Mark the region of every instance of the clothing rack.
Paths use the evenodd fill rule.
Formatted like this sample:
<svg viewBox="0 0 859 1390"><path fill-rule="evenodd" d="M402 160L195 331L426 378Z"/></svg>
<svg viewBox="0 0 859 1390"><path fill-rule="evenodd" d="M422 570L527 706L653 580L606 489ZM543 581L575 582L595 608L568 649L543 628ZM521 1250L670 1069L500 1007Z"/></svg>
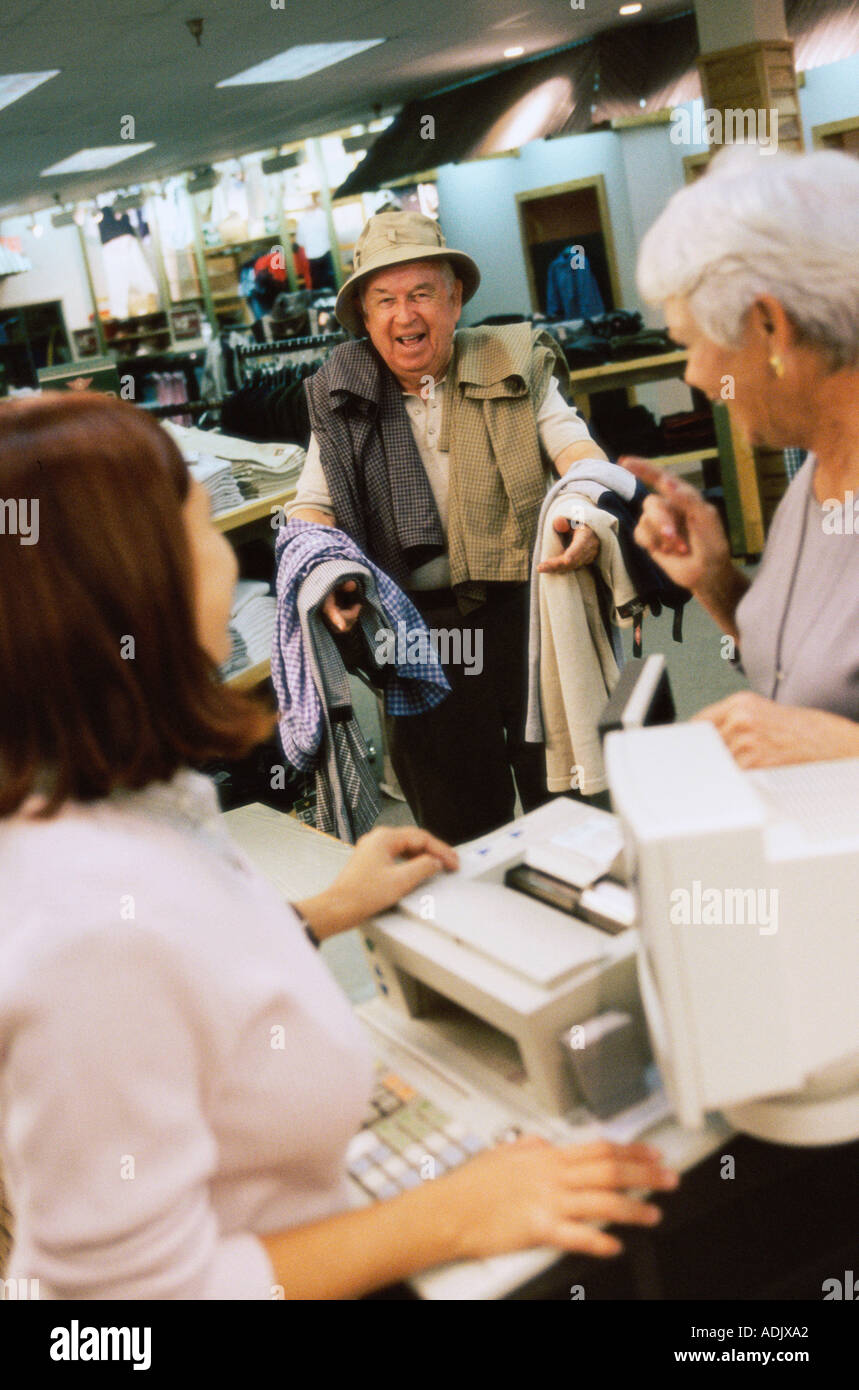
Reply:
<svg viewBox="0 0 859 1390"><path fill-rule="evenodd" d="M287 355L295 351L336 345L346 340L350 336L344 332L339 333L327 333L277 340L270 342L249 344L248 346L236 346L236 353L242 359L281 354Z"/></svg>
<svg viewBox="0 0 859 1390"><path fill-rule="evenodd" d="M214 411L220 409L222 401L199 401L159 405L143 404L143 408L154 418L158 419L181 415L193 415L202 414L210 410Z"/></svg>
<svg viewBox="0 0 859 1390"><path fill-rule="evenodd" d="M244 364L266 358L286 359L300 352L331 348L348 339L349 335L344 332L309 335L244 346L238 345L234 348L236 371L240 384L244 383Z"/></svg>

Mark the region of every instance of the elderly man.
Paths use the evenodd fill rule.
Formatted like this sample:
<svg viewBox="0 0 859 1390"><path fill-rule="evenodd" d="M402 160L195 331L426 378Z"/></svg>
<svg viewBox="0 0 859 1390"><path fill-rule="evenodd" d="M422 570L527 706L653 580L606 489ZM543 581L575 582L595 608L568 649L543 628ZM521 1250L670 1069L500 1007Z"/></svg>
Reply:
<svg viewBox="0 0 859 1390"><path fill-rule="evenodd" d="M444 663L453 692L426 714L388 719L386 729L394 768L418 823L453 844L480 835L511 819L516 805L513 778L526 811L547 799L542 748L524 743L529 569L537 519L553 466L559 476L581 458L605 459L578 414L563 399L558 386L568 375L556 341L527 324L455 330L463 307L479 287L479 269L468 255L447 247L437 223L416 213L387 211L368 220L356 247L353 274L339 293L336 312L343 326L368 338L339 346L306 386L313 437L290 517L341 528L408 593L431 629L462 635L449 649L470 659ZM361 598L353 583L327 596L325 614L332 629L347 634L357 621ZM565 552L548 566L566 571L594 561L599 543L587 528L577 528Z"/></svg>

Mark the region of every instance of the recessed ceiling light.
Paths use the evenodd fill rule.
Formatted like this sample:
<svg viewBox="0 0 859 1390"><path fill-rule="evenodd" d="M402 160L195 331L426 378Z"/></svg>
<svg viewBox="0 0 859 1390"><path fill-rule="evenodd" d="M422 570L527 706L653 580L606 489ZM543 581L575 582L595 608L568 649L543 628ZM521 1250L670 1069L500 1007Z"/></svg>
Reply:
<svg viewBox="0 0 859 1390"><path fill-rule="evenodd" d="M277 55L216 84L218 88L236 85L274 83L284 81L294 81L343 61L361 52L385 42L383 38L325 44L310 44L296 45Z"/></svg>
<svg viewBox="0 0 859 1390"><path fill-rule="evenodd" d="M154 147L154 142L134 144L125 143L121 145L91 148L82 150L62 161L42 171L41 177L98 170L109 167Z"/></svg>
<svg viewBox="0 0 859 1390"><path fill-rule="evenodd" d="M47 70L39 72L23 73L5 75L0 75L0 110L19 99L44 82L58 75L61 70Z"/></svg>
<svg viewBox="0 0 859 1390"><path fill-rule="evenodd" d="M520 56L524 53L524 49L521 45L504 50L504 57L509 59Z"/></svg>
<svg viewBox="0 0 859 1390"><path fill-rule="evenodd" d="M620 8L619 13L622 16L630 16L640 13L643 7L642 3L633 3L631 4L625 4Z"/></svg>

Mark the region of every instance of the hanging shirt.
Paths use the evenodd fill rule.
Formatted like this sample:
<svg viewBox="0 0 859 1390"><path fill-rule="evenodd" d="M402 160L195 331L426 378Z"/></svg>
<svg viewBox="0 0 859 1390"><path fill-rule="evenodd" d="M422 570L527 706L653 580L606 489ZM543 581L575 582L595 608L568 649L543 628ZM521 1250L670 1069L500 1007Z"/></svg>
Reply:
<svg viewBox="0 0 859 1390"><path fill-rule="evenodd" d="M561 252L552 262L549 268L547 282L547 315L553 319L585 319L605 312L605 306L597 283L586 257L572 245ZM578 263L584 258L584 266Z"/></svg>
<svg viewBox="0 0 859 1390"><path fill-rule="evenodd" d="M303 247L309 260L321 259L330 249L330 237L327 218L324 208L312 208L301 216L297 224L296 238Z"/></svg>

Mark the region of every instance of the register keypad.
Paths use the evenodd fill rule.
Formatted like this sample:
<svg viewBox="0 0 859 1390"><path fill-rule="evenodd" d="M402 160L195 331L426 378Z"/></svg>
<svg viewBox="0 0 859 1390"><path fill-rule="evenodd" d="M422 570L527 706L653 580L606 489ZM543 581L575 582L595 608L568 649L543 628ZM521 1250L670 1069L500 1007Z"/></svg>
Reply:
<svg viewBox="0 0 859 1390"><path fill-rule="evenodd" d="M347 1167L352 1178L373 1198L389 1198L418 1185L423 1179L438 1176L462 1163L487 1146L481 1138L468 1130L467 1126L446 1114L397 1075L380 1064L368 1113L358 1134L353 1139L347 1152Z"/></svg>

